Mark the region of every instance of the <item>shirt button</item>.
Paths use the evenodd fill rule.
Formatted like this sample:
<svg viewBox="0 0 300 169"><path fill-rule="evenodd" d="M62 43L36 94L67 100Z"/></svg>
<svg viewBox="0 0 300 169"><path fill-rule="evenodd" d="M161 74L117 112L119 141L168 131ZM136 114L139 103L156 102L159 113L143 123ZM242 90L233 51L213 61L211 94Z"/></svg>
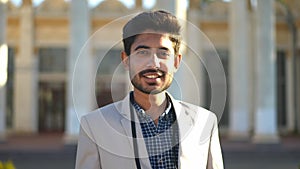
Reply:
<svg viewBox="0 0 300 169"><path fill-rule="evenodd" d="M161 163L159 164L163 163L163 159L162 158L158 160L158 163Z"/></svg>

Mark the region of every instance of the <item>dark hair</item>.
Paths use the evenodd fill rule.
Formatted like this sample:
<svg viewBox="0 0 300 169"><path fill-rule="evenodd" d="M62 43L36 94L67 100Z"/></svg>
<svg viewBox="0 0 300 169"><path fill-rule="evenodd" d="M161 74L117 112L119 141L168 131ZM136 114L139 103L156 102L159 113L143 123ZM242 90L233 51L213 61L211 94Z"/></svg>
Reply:
<svg viewBox="0 0 300 169"><path fill-rule="evenodd" d="M130 53L130 49L135 40L138 35L142 33L146 30L148 30L160 33L165 33L169 34L169 39L173 42L173 46L175 54L178 54L181 41L181 34L180 36L181 27L176 17L170 13L162 10L157 11L143 12L133 18L129 21L127 23L123 28L123 43L125 52L129 57Z"/></svg>

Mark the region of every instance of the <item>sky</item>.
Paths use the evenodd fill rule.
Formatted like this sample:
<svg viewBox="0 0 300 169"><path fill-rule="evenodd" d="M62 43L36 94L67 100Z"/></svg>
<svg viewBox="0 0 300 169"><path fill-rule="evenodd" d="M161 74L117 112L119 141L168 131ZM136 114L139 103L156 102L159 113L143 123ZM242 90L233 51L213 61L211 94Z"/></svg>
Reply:
<svg viewBox="0 0 300 169"><path fill-rule="evenodd" d="M144 0L143 2L143 6L147 9L148 9L154 6L156 0ZM133 8L134 6L134 1L136 0L118 0L120 1L126 6L129 8ZM91 7L93 7L97 5L104 0L89 0L89 3ZM33 0L34 6L36 6L43 2L45 0ZM11 0L12 2L18 6L21 4L22 0ZM71 1L69 0L64 0L67 1Z"/></svg>
<svg viewBox="0 0 300 169"><path fill-rule="evenodd" d="M143 4L143 7L146 9L150 9L155 5L156 1L157 0L142 0ZM135 4L135 0L118 0L121 2L128 8L133 8ZM104 0L88 0L89 2L90 7L94 7ZM37 6L45 0L33 0L34 6ZM11 1L18 6L21 4L22 0L9 0ZM257 4L256 3L257 0L251 0L251 3ZM221 0L224 2L229 2L232 0ZM187 1L185 1L186 3L185 5L187 6ZM72 1L70 0L64 0L67 1Z"/></svg>

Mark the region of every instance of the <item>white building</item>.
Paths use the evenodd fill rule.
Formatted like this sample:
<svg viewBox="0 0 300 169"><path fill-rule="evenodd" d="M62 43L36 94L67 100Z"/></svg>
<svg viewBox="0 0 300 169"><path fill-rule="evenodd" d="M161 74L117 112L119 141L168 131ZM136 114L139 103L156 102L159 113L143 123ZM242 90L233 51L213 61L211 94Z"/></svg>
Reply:
<svg viewBox="0 0 300 169"><path fill-rule="evenodd" d="M223 1L193 0L187 1L187 9L181 0L156 0L156 4L150 9L166 9L172 12L182 19L184 27L184 63L182 72L178 72L174 86L170 91L177 97L203 106L214 111L218 115L220 122L221 134L237 140L251 140L255 142L278 142L281 135L292 133L300 130L299 90L300 72L299 57L300 45L298 32L300 27L300 2L293 0L284 0L283 4L274 0L239 0ZM130 86L126 72L120 67L121 35L121 29L128 17L137 12L145 9L143 0L135 0L133 7L128 8L122 2L115 0L106 0L91 8L86 0L73 0L69 2L62 0L44 0L41 4L34 6L31 0L24 0L20 6L1 0L0 5L0 113L0 138L4 139L11 133L28 133L61 132L65 133L67 142L74 141L78 133L79 125L78 117L92 109L122 98L127 93Z"/></svg>

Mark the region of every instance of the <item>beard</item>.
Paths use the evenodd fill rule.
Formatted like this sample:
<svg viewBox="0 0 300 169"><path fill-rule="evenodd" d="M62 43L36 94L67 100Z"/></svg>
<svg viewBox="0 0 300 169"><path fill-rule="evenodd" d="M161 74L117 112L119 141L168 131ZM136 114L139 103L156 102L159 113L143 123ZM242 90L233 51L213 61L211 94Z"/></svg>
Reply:
<svg viewBox="0 0 300 169"><path fill-rule="evenodd" d="M169 88L172 82L173 78L174 77L170 74L158 69L147 69L138 73L134 73L130 71L130 76L132 85L137 89L142 92L146 94L158 94L164 91ZM148 83L142 80L147 77L144 75L148 73L154 73L160 75L156 78L159 78L160 82L156 82Z"/></svg>

